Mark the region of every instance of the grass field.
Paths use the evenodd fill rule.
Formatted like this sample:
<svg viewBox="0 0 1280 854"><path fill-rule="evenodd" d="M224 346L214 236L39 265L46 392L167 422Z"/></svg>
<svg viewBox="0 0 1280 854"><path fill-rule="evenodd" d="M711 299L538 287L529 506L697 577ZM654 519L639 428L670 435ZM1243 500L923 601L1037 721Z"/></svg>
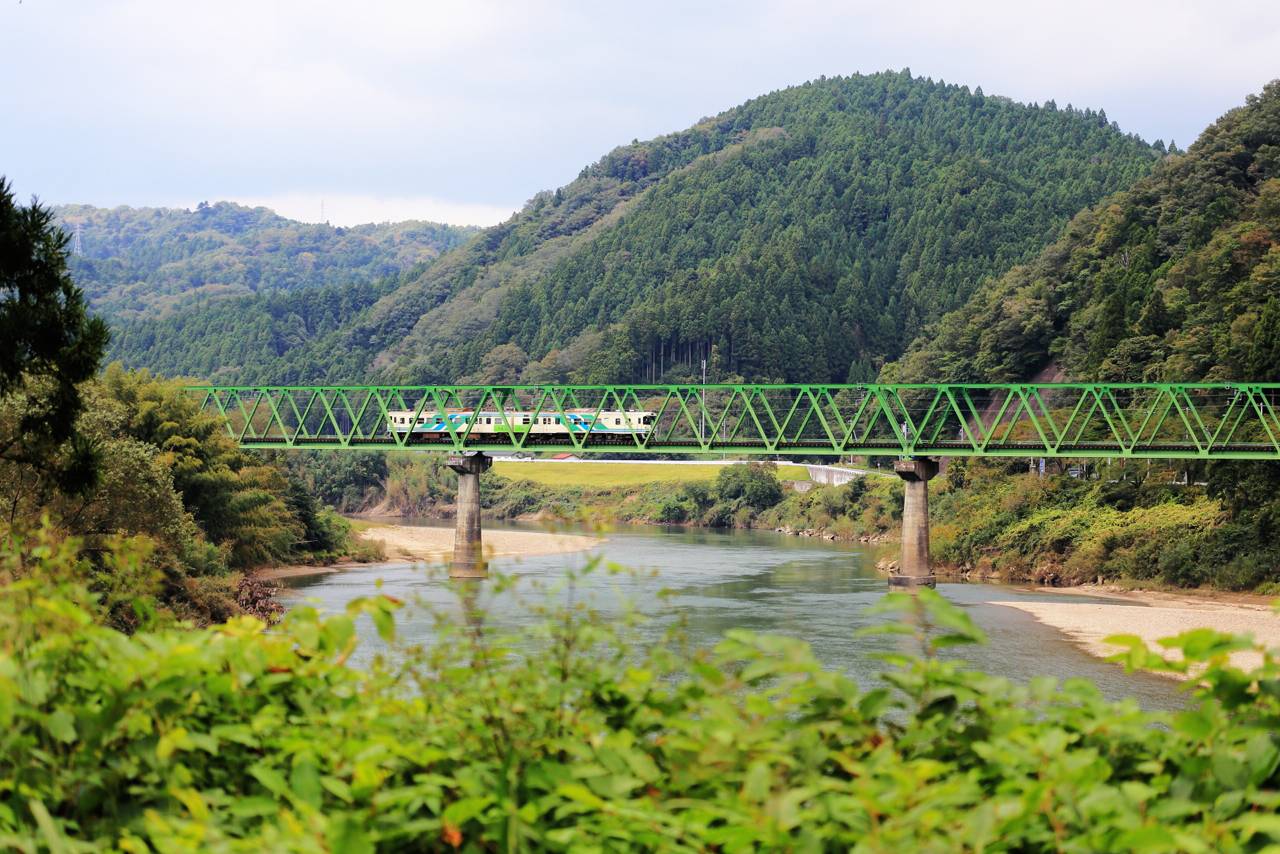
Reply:
<svg viewBox="0 0 1280 854"><path fill-rule="evenodd" d="M633 465L593 462L571 463L547 462L517 462L495 461L492 471L513 480L527 480L550 486L574 486L600 488L663 482L713 481L724 467L719 465L653 464ZM778 465L779 480L809 481L808 470L801 465Z"/></svg>

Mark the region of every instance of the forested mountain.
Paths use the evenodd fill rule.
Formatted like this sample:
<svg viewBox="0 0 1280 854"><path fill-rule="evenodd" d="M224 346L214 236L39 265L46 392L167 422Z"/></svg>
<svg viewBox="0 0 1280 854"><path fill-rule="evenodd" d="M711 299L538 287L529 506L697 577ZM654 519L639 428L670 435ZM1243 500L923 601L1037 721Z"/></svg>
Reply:
<svg viewBox="0 0 1280 854"><path fill-rule="evenodd" d="M1062 236L1029 263L985 284L963 308L946 316L881 376L888 380L1012 381L1036 376L1117 381L1280 380L1280 81L1274 81L1209 127L1185 154L1168 157L1146 178L1075 217ZM948 489L934 506L935 552L954 565L994 569L1007 577L1075 581L1111 578L1280 592L1280 465L1263 462L1137 464L1122 458L1095 479L1025 475L1025 462L954 464L948 469Z"/></svg>
<svg viewBox="0 0 1280 854"><path fill-rule="evenodd" d="M370 224L347 228L288 220L263 207L251 208L227 202L202 203L194 210L118 207L111 210L84 205L60 206L54 211L66 231L79 233L79 252L71 257L71 272L98 312L115 320L161 316L183 306L204 305L217 298L273 291L290 291L324 285L366 285L425 262L469 238L477 229L422 222Z"/></svg>
<svg viewBox="0 0 1280 854"><path fill-rule="evenodd" d="M701 357L709 358L711 376L843 381L873 378L884 359L897 357L924 324L963 304L979 282L1027 259L1054 237L1073 214L1150 171L1164 150L1122 133L1099 112L1025 105L903 72L820 80L760 97L678 133L617 148L557 191L540 193L517 216L401 281L349 320L291 326L278 317L248 336L253 354L234 352L242 327L260 328L263 299L200 308L119 328L114 351L131 365L248 380L524 381L674 378L692 375ZM306 328L307 344L281 331Z"/></svg>
<svg viewBox="0 0 1280 854"><path fill-rule="evenodd" d="M1149 176L1075 217L1061 237L1029 263L983 285L965 307L944 317L930 334L922 336L900 364L888 367L884 376L909 380L1006 381L1027 378L1045 367L1073 379L1196 381L1236 379L1280 380L1280 81L1274 81L1207 129L1185 154L1168 157Z"/></svg>

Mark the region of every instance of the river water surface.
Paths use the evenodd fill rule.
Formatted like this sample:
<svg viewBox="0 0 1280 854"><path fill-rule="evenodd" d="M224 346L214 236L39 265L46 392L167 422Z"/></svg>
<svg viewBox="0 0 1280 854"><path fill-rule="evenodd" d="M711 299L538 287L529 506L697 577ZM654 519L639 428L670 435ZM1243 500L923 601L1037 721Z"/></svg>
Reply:
<svg viewBox="0 0 1280 854"><path fill-rule="evenodd" d="M876 655L900 647L898 638L855 636L858 629L887 619L866 612L886 591L885 578L874 570L875 547L810 539L772 533L648 527L620 527L604 533L606 541L592 553L497 559L489 565L494 572L519 577L515 592L494 593L490 582L478 582L477 591L489 624L500 629L517 629L538 619L526 605L549 595L587 601L606 614L622 614L628 602L655 619L640 630L651 638L661 634L677 612L685 619L691 642L709 647L727 630L735 628L793 636L809 642L823 665L848 671L864 688L876 687L886 666ZM1157 676L1125 673L1119 666L1095 658L1019 610L991 604L999 600L1055 601L1067 597L988 584L939 584L939 592L968 612L990 637L987 645L963 648L959 655L983 670L1022 682L1039 675L1088 678L1110 698L1133 697L1146 708L1177 708L1187 702L1177 683ZM387 563L350 571L292 580L285 604L309 601L323 611L341 611L352 598L382 592L449 610L460 610L456 588L439 575L405 563ZM434 620L425 609L410 608L400 614L398 626L403 641L430 642ZM562 583L567 567L582 567L592 556L644 572L616 574L596 570L566 590ZM366 625L364 656L380 644ZM486 521L487 528L541 529ZM541 585L556 591L549 594L536 592ZM570 527L569 533L599 533ZM1074 594L1071 602L1090 601Z"/></svg>

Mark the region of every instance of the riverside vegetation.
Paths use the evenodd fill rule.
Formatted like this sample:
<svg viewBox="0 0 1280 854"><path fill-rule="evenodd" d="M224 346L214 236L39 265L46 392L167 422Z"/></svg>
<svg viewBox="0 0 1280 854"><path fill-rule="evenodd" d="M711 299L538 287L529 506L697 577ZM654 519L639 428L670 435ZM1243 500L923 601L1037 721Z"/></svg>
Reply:
<svg viewBox="0 0 1280 854"><path fill-rule="evenodd" d="M244 851L546 850L661 851L1264 851L1280 843L1280 663L1262 649L1263 665L1247 674L1227 664L1228 652L1254 647L1251 640L1198 629L1165 643L1186 657L1175 665L1129 638L1130 665L1199 672L1188 708L1178 713L1144 713L1132 702L1110 703L1087 681L1039 678L1024 686L966 668L954 648L983 640L970 618L932 591L889 595L878 608L900 618L883 628L913 638L916 655L897 643L880 685L862 685L820 666L802 641L733 630L712 651L688 652L674 635L657 644L637 645L630 620L603 620L582 603L546 607L541 624L524 637L500 638L484 628L482 608L464 604L465 620L440 615L434 641L425 648L397 644L394 612L403 604L384 596L353 601L345 613L326 617L299 606L272 630L253 616L198 630L174 625L147 612L132 637L104 625L106 603L87 589L77 541L39 531L0 554L0 843L13 850ZM348 664L366 618L391 650L361 669ZM101 564L127 576L143 558L125 545L102 553Z"/></svg>
<svg viewBox="0 0 1280 854"><path fill-rule="evenodd" d="M107 337L105 324L87 314L84 298L67 273L66 234L55 227L52 212L38 206L19 207L0 178L0 328L7 345L0 369L0 536L19 544L44 520L80 544L93 589L109 603L112 623L128 629L140 619L129 603L139 597L178 616L207 624L242 612L279 609L244 572L259 566L292 561L326 562L363 547L352 544L349 523L323 505L284 466L239 450L219 419L201 412L180 381L158 379L145 372L127 372L115 364L98 373ZM126 546L137 560L112 565L104 556Z"/></svg>

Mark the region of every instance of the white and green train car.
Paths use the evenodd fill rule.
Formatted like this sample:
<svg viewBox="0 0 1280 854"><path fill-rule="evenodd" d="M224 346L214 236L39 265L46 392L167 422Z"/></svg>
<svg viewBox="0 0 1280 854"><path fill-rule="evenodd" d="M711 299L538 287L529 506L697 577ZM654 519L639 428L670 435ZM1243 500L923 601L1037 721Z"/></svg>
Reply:
<svg viewBox="0 0 1280 854"><path fill-rule="evenodd" d="M441 439L460 433L467 433L471 436L525 434L537 434L644 435L651 431L655 416L653 412L636 410L617 411L569 410L563 413L550 413L450 410L442 415L438 412L415 415L411 410L397 411L388 411L389 429L394 434L409 433L412 438Z"/></svg>

